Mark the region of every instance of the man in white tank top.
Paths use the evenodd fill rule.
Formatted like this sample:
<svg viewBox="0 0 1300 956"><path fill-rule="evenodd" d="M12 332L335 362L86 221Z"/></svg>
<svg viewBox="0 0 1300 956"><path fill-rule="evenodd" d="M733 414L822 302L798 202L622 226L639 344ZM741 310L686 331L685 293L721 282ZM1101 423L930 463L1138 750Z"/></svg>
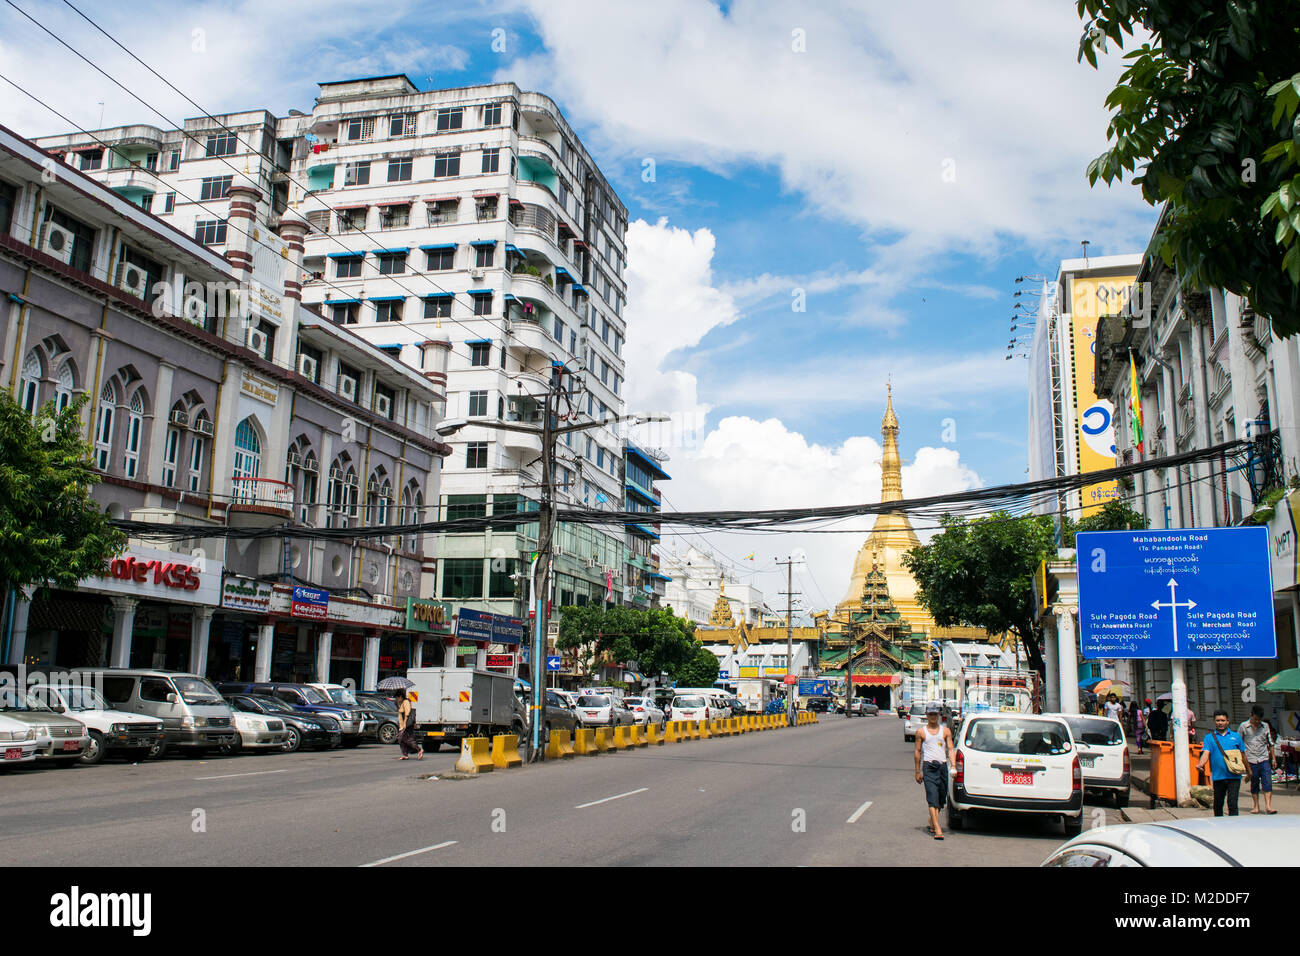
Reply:
<svg viewBox="0 0 1300 956"><path fill-rule="evenodd" d="M929 818L928 829L937 841L944 839L939 821L939 810L945 806L947 797L948 769L953 759L953 741L951 729L945 724L940 723L940 709L938 704L929 704L926 711L927 723L916 735L915 756L916 776L917 784L924 784Z"/></svg>

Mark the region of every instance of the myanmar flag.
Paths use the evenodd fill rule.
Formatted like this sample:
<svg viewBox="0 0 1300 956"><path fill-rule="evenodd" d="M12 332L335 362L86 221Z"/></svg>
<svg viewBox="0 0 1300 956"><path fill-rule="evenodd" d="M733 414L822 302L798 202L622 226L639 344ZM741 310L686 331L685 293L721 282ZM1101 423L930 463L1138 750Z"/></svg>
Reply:
<svg viewBox="0 0 1300 956"><path fill-rule="evenodd" d="M1130 351L1130 384L1129 411L1133 438L1139 453L1143 450L1144 435L1139 383L1132 351Z"/></svg>

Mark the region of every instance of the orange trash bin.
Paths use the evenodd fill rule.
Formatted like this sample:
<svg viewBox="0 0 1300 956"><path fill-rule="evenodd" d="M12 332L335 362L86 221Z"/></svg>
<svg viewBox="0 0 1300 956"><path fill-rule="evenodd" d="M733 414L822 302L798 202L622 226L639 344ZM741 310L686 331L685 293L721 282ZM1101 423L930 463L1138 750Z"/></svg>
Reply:
<svg viewBox="0 0 1300 956"><path fill-rule="evenodd" d="M1176 797L1174 743L1166 741L1150 741L1151 751L1150 796L1175 803ZM1201 744L1194 743L1189 746L1188 769L1190 786L1208 785L1208 777L1203 778L1197 767L1202 751Z"/></svg>

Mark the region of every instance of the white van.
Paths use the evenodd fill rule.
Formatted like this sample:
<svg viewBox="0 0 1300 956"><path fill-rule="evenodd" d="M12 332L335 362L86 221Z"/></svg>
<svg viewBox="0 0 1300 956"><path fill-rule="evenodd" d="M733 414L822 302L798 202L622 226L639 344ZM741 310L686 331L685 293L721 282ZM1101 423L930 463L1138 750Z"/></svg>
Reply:
<svg viewBox="0 0 1300 956"><path fill-rule="evenodd" d="M158 756L167 749L177 748L200 754L222 747L235 748L240 743L233 712L212 683L202 676L181 672L145 669L111 669L95 672L94 681L102 686L104 699L117 709L159 719L163 723L164 741L151 752Z"/></svg>
<svg viewBox="0 0 1300 956"><path fill-rule="evenodd" d="M971 810L1050 815L1061 819L1067 836L1079 835L1083 820L1083 780L1080 757L1069 725L1062 715L980 714L969 716L960 724L955 745L955 764L949 776L948 827L958 831L968 823Z"/></svg>
<svg viewBox="0 0 1300 956"><path fill-rule="evenodd" d="M57 712L75 717L87 726L90 740L81 754L81 762L88 764L100 763L108 749L123 749L135 751L135 756L127 758L137 760L157 748L164 739L164 729L162 720L149 716L111 709L101 695L92 687L81 685L61 685L37 684L28 692L41 703Z"/></svg>

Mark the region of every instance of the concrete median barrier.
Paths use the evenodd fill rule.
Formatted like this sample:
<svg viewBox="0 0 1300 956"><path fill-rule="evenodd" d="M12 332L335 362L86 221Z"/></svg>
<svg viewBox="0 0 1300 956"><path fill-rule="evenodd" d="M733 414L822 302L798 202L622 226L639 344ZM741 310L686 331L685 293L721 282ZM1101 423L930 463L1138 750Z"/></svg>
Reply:
<svg viewBox="0 0 1300 956"><path fill-rule="evenodd" d="M596 731L592 729L577 729L575 736L575 740L573 748L574 752L579 755L595 755L599 753L599 749L596 743Z"/></svg>
<svg viewBox="0 0 1300 956"><path fill-rule="evenodd" d="M676 743L683 739L678 729L678 721L668 721L665 727L665 731L663 739L665 743Z"/></svg>
<svg viewBox="0 0 1300 956"><path fill-rule="evenodd" d="M708 720L701 720L696 723L695 730L693 734L693 739L709 739L712 735L710 731Z"/></svg>
<svg viewBox="0 0 1300 956"><path fill-rule="evenodd" d="M633 728L623 726L619 726L614 729L613 742L613 746L615 750L625 750L632 746L631 732Z"/></svg>
<svg viewBox="0 0 1300 956"><path fill-rule="evenodd" d="M629 746L634 747L644 747L648 745L648 741L645 734L645 730L639 725L634 725L628 728L629 734Z"/></svg>
<svg viewBox="0 0 1300 956"><path fill-rule="evenodd" d="M611 750L612 742L612 730L609 728L598 728L595 732L596 745L599 752L606 752Z"/></svg>
<svg viewBox="0 0 1300 956"><path fill-rule="evenodd" d="M470 774L491 772L494 768L489 749L489 739L484 737L462 738L461 754L455 765L455 769L459 772Z"/></svg>
<svg viewBox="0 0 1300 956"><path fill-rule="evenodd" d="M666 742L664 736L660 734L658 725L652 723L648 723L646 729L646 745L661 746Z"/></svg>
<svg viewBox="0 0 1300 956"><path fill-rule="evenodd" d="M557 759L572 758L574 754L574 749L569 740L569 731L552 731L545 752L546 759Z"/></svg>
<svg viewBox="0 0 1300 956"><path fill-rule="evenodd" d="M491 759L493 766L498 769L504 769L521 766L523 761L518 749L519 739L518 735L510 734L496 736L492 738Z"/></svg>

